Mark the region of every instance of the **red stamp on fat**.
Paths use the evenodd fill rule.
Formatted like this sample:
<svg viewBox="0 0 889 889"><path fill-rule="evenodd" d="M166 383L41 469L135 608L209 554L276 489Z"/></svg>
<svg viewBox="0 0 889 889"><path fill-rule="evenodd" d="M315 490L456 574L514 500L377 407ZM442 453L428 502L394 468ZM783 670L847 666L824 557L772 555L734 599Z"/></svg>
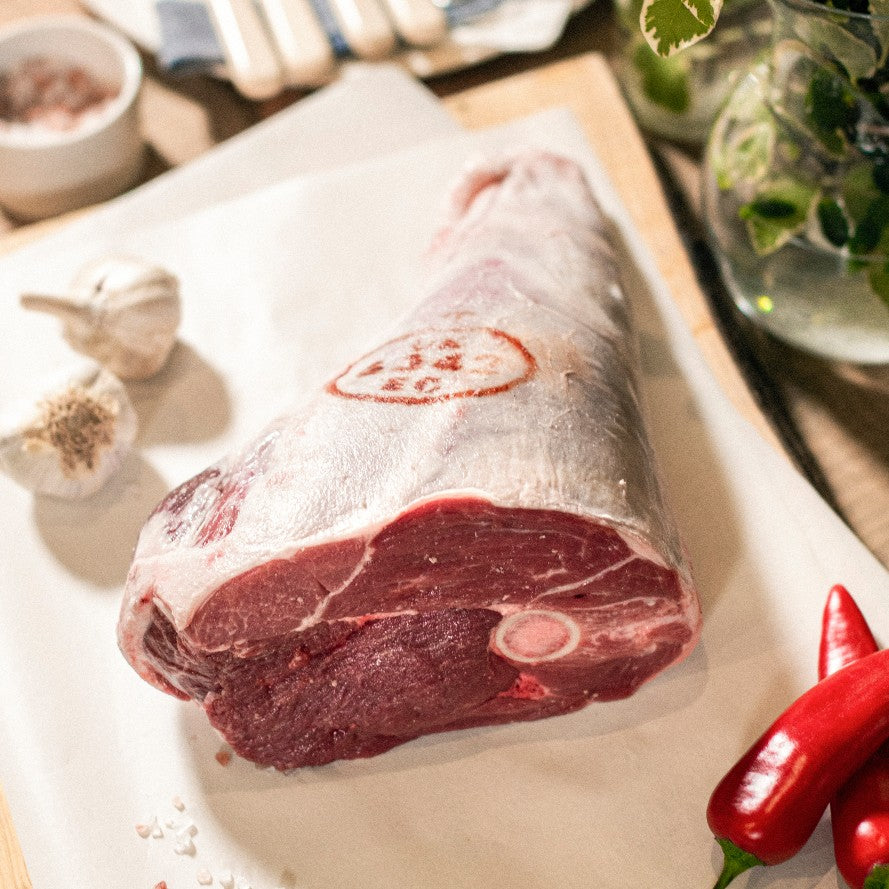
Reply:
<svg viewBox="0 0 889 889"><path fill-rule="evenodd" d="M460 398L488 396L503 392L529 379L537 368L535 359L518 339L499 329L487 327L466 327L425 330L405 335L389 341L358 360L326 386L328 392L341 397L386 403L427 404Z"/></svg>

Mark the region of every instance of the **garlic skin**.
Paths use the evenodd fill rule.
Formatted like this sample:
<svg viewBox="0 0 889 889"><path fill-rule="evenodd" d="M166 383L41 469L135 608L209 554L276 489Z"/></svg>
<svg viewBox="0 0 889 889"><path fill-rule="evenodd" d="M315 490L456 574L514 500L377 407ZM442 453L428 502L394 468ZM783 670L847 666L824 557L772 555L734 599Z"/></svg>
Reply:
<svg viewBox="0 0 889 889"><path fill-rule="evenodd" d="M67 296L23 294L20 300L23 307L56 315L64 321L63 335L72 348L96 360L122 380L143 380L157 373L165 363L175 343L177 330L181 319L181 305L178 279L168 271L136 258L112 256L90 263L78 272L71 284L71 293Z"/></svg>
<svg viewBox="0 0 889 889"><path fill-rule="evenodd" d="M123 383L113 374L92 361L85 360L44 382L36 399L12 407L0 423L0 469L24 487L34 492L66 499L81 499L96 493L117 470L130 450L137 433L137 416Z"/></svg>

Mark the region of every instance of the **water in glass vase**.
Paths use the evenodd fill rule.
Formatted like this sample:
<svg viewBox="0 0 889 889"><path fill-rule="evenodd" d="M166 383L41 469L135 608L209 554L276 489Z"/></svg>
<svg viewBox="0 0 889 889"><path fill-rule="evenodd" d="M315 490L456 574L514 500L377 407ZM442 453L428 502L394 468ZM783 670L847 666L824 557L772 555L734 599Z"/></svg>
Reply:
<svg viewBox="0 0 889 889"><path fill-rule="evenodd" d="M804 0L770 0L774 15L773 44L768 60L753 67L735 89L715 124L706 150L703 192L705 219L729 288L742 311L781 339L822 356L859 363L889 363L889 40L889 18Z"/></svg>
<svg viewBox="0 0 889 889"><path fill-rule="evenodd" d="M889 308L871 289L866 275L847 272L849 260L838 251L817 250L795 238L777 253L762 258L745 251L721 258L723 273L739 307L746 315L784 341L827 358L865 363L889 363Z"/></svg>

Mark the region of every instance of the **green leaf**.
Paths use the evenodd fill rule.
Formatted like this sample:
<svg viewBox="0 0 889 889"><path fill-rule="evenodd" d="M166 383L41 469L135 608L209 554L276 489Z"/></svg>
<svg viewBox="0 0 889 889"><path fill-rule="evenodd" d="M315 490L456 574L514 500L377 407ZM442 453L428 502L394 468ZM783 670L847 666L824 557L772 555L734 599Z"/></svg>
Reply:
<svg viewBox="0 0 889 889"><path fill-rule="evenodd" d="M819 191L815 186L788 178L780 178L764 184L754 199L740 208L739 215L746 223L752 246L759 255L768 255L778 250L794 236L804 229L814 202L819 197Z"/></svg>
<svg viewBox="0 0 889 889"><path fill-rule="evenodd" d="M708 148L708 159L714 172L718 186L722 190L732 189L744 183L754 183L765 177L772 165L776 140L776 118L763 96L762 85L766 80L767 66L758 64L751 69L749 76L742 79L728 101L724 118L748 122L747 125L732 126L720 130L720 138L711 139Z"/></svg>
<svg viewBox="0 0 889 889"><path fill-rule="evenodd" d="M884 230L889 226L889 196L880 195L869 204L864 214L856 226L853 236L849 239L849 249L854 255L865 256L874 251L884 234Z"/></svg>
<svg viewBox="0 0 889 889"><path fill-rule="evenodd" d="M889 157L884 156L880 156L874 159L872 174L873 182L882 193L889 194Z"/></svg>
<svg viewBox="0 0 889 889"><path fill-rule="evenodd" d="M849 168L842 180L842 198L844 207L849 218L856 223L862 219L871 203L881 194L873 181L872 166L869 162L863 161Z"/></svg>
<svg viewBox="0 0 889 889"><path fill-rule="evenodd" d="M824 68L817 68L812 75L806 95L806 110L815 131L821 140L832 152L839 153L843 151L847 139L851 140L854 136L854 129L860 117L860 109L857 100L844 79Z"/></svg>
<svg viewBox="0 0 889 889"><path fill-rule="evenodd" d="M634 54L634 64L641 75L643 92L650 101L676 114L681 114L688 109L690 102L688 74L688 66L682 57L664 58L653 52L647 43L640 43Z"/></svg>
<svg viewBox="0 0 889 889"><path fill-rule="evenodd" d="M740 210L742 218L749 218L753 216L759 216L765 219L786 221L794 218L797 211L796 205L789 200L779 197L765 197L755 199Z"/></svg>
<svg viewBox="0 0 889 889"><path fill-rule="evenodd" d="M838 62L853 81L873 75L877 66L877 53L873 46L857 37L837 22L825 17L797 16L795 27L797 37L826 59Z"/></svg>
<svg viewBox="0 0 889 889"><path fill-rule="evenodd" d="M836 247L842 247L849 240L849 225L841 206L834 200L827 197L818 202L817 213L822 232L827 240Z"/></svg>
<svg viewBox="0 0 889 889"><path fill-rule="evenodd" d="M883 67L889 56L889 0L870 0L869 8L873 17L870 19L871 27L881 47L878 62L878 67Z"/></svg>
<svg viewBox="0 0 889 889"><path fill-rule="evenodd" d="M772 121L753 124L743 132L737 134L733 144L727 146L721 156L716 172L719 187L724 190L730 189L742 182L759 180L767 171L773 153L775 138L775 127Z"/></svg>
<svg viewBox="0 0 889 889"><path fill-rule="evenodd" d="M667 57L697 42L712 31L722 7L722 0L644 0L640 17L640 26L648 44L659 56Z"/></svg>

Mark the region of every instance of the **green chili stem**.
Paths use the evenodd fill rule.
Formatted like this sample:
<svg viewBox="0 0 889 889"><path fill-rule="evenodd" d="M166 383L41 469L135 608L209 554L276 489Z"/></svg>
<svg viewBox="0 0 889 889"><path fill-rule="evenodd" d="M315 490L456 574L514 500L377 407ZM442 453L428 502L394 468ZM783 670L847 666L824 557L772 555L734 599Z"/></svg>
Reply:
<svg viewBox="0 0 889 889"><path fill-rule="evenodd" d="M713 889L724 889L739 875L750 868L765 864L759 859L750 853L744 851L728 839L716 838L724 853L724 864L720 875ZM875 884L874 889L882 889L881 884Z"/></svg>
<svg viewBox="0 0 889 889"><path fill-rule="evenodd" d="M889 889L889 865L881 864L874 866L869 873L863 885L863 889Z"/></svg>

